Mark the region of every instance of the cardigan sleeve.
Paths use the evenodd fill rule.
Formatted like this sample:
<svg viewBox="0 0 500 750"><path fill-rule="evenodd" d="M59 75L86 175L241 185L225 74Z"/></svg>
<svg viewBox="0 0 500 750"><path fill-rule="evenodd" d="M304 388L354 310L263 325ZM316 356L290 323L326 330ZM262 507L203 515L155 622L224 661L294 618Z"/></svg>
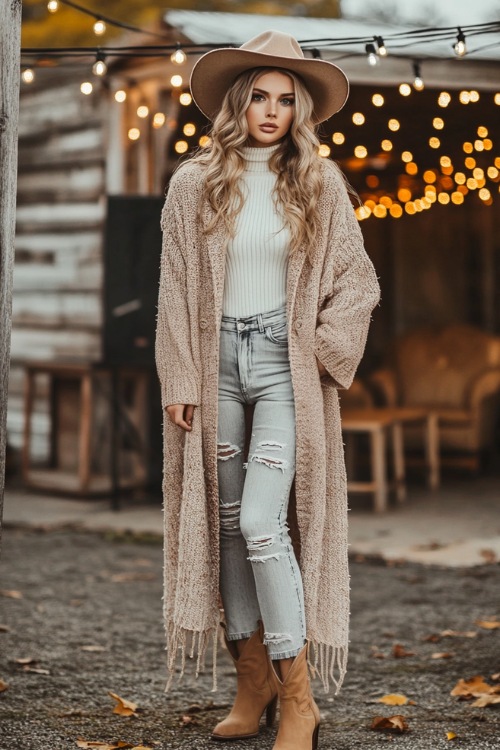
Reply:
<svg viewBox="0 0 500 750"><path fill-rule="evenodd" d="M323 271L327 291L318 314L314 346L314 352L329 374L321 379L327 382L331 378L337 388L350 388L365 347L372 310L379 301L380 291L375 269L364 248L363 237L345 186L338 177L334 198L336 203L331 218L327 251Z"/></svg>
<svg viewBox="0 0 500 750"><path fill-rule="evenodd" d="M188 291L185 235L183 229L182 211L175 193L174 181L172 180L161 215L162 245L155 350L156 365L161 387L162 408L172 404L185 404L200 405L199 377L194 362L190 329L190 314L188 302Z"/></svg>

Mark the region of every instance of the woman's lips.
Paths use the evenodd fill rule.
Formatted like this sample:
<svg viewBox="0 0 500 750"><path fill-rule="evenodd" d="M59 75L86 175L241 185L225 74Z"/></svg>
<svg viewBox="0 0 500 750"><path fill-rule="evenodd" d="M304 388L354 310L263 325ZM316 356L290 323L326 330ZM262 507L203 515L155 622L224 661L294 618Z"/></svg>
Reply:
<svg viewBox="0 0 500 750"><path fill-rule="evenodd" d="M276 125L268 124L264 124L259 126L260 129L268 132L272 132L278 129Z"/></svg>

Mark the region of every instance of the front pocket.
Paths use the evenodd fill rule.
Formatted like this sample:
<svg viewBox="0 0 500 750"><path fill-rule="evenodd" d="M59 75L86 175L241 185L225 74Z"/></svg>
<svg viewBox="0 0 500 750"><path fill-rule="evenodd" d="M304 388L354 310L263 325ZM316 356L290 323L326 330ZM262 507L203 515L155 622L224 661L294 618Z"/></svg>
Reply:
<svg viewBox="0 0 500 750"><path fill-rule="evenodd" d="M265 328L265 334L267 339L272 342L279 345L284 346L288 346L288 330L286 320L285 322L272 325Z"/></svg>

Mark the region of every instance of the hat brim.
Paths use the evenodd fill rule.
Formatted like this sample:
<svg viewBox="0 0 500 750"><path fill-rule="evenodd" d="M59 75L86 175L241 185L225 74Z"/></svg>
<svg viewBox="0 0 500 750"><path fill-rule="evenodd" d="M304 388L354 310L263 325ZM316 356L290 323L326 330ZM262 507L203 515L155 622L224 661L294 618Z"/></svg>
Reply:
<svg viewBox="0 0 500 750"><path fill-rule="evenodd" d="M319 123L329 118L343 107L348 97L349 91L348 79L342 70L331 62L316 59L284 57L256 52L239 48L223 48L208 52L197 61L193 68L190 79L191 93L196 105L208 119L213 120L219 111L225 94L237 76L246 70L260 66L281 68L297 73L302 77L314 103L314 122Z"/></svg>

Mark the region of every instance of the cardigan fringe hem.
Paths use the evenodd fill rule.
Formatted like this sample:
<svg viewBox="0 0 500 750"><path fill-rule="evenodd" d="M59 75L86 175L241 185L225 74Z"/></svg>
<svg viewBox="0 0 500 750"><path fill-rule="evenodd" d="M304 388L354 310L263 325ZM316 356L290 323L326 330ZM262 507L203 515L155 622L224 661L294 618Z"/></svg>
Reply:
<svg viewBox="0 0 500 750"><path fill-rule="evenodd" d="M220 626L209 628L203 631L187 630L169 621L166 627L168 656L167 661L168 678L165 688L166 694L171 688L177 672L179 683L184 675L187 655L191 659L196 658L196 667L195 678L205 671L205 660L210 642L212 649L212 687L211 692L216 692L218 688L217 679L217 652L218 642L224 643L219 637L221 632ZM330 687L330 680L335 687L335 695L339 694L347 669L347 647L333 646L313 640L309 640L313 655L309 650L308 663L312 677L318 677L323 685L324 692L328 694ZM180 664L178 669L177 663L180 658Z"/></svg>
<svg viewBox="0 0 500 750"><path fill-rule="evenodd" d="M205 662L207 650L211 640L212 648L212 670L213 684L211 692L215 692L217 688L217 649L219 626L208 628L203 631L196 631L183 628L170 621L166 623L167 661L168 677L164 692L169 692L177 669L177 662L180 657L180 670L178 676L179 682L184 674L187 654L191 658L196 658L196 666L195 679L205 670Z"/></svg>

